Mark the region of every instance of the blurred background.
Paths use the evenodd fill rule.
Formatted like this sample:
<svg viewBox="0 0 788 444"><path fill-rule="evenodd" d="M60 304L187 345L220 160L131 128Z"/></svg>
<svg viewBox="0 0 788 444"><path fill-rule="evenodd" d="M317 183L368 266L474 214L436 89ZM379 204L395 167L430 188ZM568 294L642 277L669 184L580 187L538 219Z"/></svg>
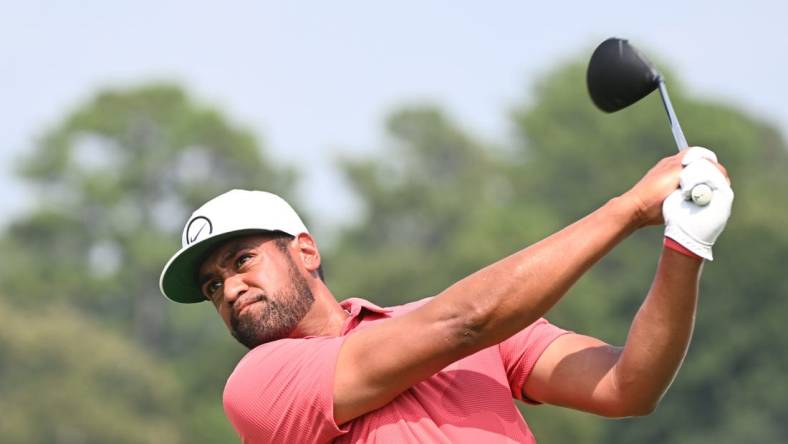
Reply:
<svg viewBox="0 0 788 444"><path fill-rule="evenodd" d="M627 37L663 70L680 120L690 143L714 148L733 178L736 194L733 215L706 268L694 340L681 372L656 412L645 418L610 420L547 406L519 406L542 443L788 443L788 336L783 329L788 315L788 210L786 72L788 35L781 31L788 9L784 2L663 1L652 5L605 1L574 5L515 2L400 2L382 5L360 2L140 2L4 2L0 23L0 441L6 443L213 443L238 441L220 409L223 384L244 350L233 341L210 305L175 305L158 294L158 277L163 264L179 247L181 226L192 210L214 195L234 187L267 189L284 195L301 211L321 245L328 284L338 298L363 297L385 306L433 295L470 272L558 230L631 186L654 162L676 150L657 94L611 116L594 109L586 93L584 71L593 47L609 36ZM660 227L633 235L586 275L547 317L560 326L620 344L653 276L661 240Z"/></svg>

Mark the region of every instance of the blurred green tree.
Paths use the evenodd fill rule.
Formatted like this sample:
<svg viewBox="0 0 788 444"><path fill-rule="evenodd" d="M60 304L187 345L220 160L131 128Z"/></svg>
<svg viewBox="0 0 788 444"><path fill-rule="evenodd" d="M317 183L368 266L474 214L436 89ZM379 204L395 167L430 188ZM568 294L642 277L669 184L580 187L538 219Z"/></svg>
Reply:
<svg viewBox="0 0 788 444"><path fill-rule="evenodd" d="M33 312L14 309L0 299L0 412L0 432L4 443L54 443L59 444L184 442L172 415L183 402L178 380L161 363L133 343L65 305L57 303Z"/></svg>
<svg viewBox="0 0 788 444"><path fill-rule="evenodd" d="M189 442L217 442L231 440L232 431L221 413L220 393L225 378L243 350L234 344L210 306L186 306L167 302L158 291L158 276L167 258L179 248L179 234L190 211L213 196L232 188L260 188L290 196L295 178L293 170L275 166L264 155L252 132L230 122L216 109L196 102L175 84L154 84L123 90L103 90L77 108L43 136L22 164L21 175L36 190L36 205L30 214L11 224L2 243L4 255L14 259L0 262L0 280L4 289L4 298L17 309L34 310L43 305L68 304L165 361L176 371L181 389L189 394L189 402L180 407L182 438ZM83 396L92 396L89 380Z"/></svg>
<svg viewBox="0 0 788 444"><path fill-rule="evenodd" d="M594 109L585 90L583 64L570 62L546 73L533 89L530 99L512 110L514 140L501 147L479 141L448 120L442 111L433 107L413 107L393 114L387 128L391 143L387 150L366 159L345 161L342 168L362 204L362 216L340 235L337 249L326 259L332 272L332 285L339 297L362 296L383 304L396 304L435 294L468 273L560 229L633 185L658 159L676 152L664 111L656 94L612 116ZM788 336L778 330L788 313L787 286L779 265L788 262L788 236L783 226L788 217L788 203L774 191L788 189L788 153L782 136L771 126L721 103L689 98L679 83L671 80L673 99L690 143L712 147L731 172L737 194L733 217L715 249L717 261L707 264L702 283L702 298L695 338L683 370L656 413L645 418L610 421L551 407L522 407L537 436L546 442L699 442L712 434L717 442L782 442L788 440L788 428L779 419L787 414L788 386L781 383L788 358L774 351L788 349ZM632 235L586 275L548 316L559 325L622 345L630 322L650 284L661 245L662 230L656 227Z"/></svg>
<svg viewBox="0 0 788 444"><path fill-rule="evenodd" d="M293 181L293 173L273 167L262 155L254 136L247 130L231 124L215 109L196 103L175 85L150 85L126 91L104 91L70 114L43 138L22 164L21 175L37 189L37 207L30 216L13 224L9 235L26 250L20 260L35 260L43 255L48 259L47 273L58 275L43 288L26 289L24 299L31 303L56 298L78 303L85 310L128 323L134 337L147 346L157 349L166 343L165 320L168 310L164 309L156 278L164 261L177 246L178 235L189 212L216 194L235 187L258 187L288 193ZM39 271L33 267L16 267L9 265L3 278L12 286L17 282L32 282ZM57 292L50 291L53 283L57 283Z"/></svg>
<svg viewBox="0 0 788 444"><path fill-rule="evenodd" d="M728 168L736 194L732 219L715 248L716 261L706 264L701 285L701 300L693 345L675 383L656 412L647 418L608 422L598 442L613 443L650 442L788 442L788 427L779 418L788 415L788 384L766 382L783 380L788 357L774 351L788 349L788 337L780 326L788 314L788 285L778 264L788 263L788 235L784 227L788 216L788 202L777 190L788 190L788 151L784 140L774 127L724 104L690 98L670 74L674 102L690 144L711 147ZM571 64L547 73L534 90L532 104L520 106L514 113L519 160L512 180L520 180L515 188L538 194L553 203L563 224L576 219L633 184L657 160L676 151L658 94L611 116L595 110L586 98L583 65ZM568 327L623 344L629 322L651 281L662 230L656 227L631 237L587 274L554 311L552 319Z"/></svg>
<svg viewBox="0 0 788 444"><path fill-rule="evenodd" d="M265 159L251 133L228 122L218 111L196 103L175 85L152 85L134 89L99 93L48 132L25 162L21 173L39 191L40 203L29 215L13 223L0 243L5 259L0 263L1 319L27 321L47 334L35 337L22 322L0 323L0 408L18 410L0 421L0 430L19 442L113 442L120 427L101 415L107 413L138 426L136 443L158 435L168 442L226 442L235 439L221 412L220 389L241 352L208 307L168 305L158 293L157 280L162 264L178 246L176 239L187 212L217 193L233 187L262 188L291 196L294 174ZM596 111L585 94L583 65L572 63L552 69L512 113L514 139L497 145L470 135L438 107L422 106L395 111L387 121L388 148L364 159L345 159L341 166L364 209L360 217L340 233L332 251L325 251L329 284L339 298L361 296L388 306L432 295L473 271L557 230L630 187L656 160L675 151L660 101L655 95L613 116ZM777 193L788 188L788 155L783 137L770 125L723 104L689 98L670 75L673 99L690 143L712 147L729 168L737 195L732 218L714 251L718 259L706 266L695 338L685 365L659 409L650 417L613 421L550 407L523 407L526 418L542 442L784 442L788 441L788 386L783 383L788 337L781 328L788 313L788 284L780 268L788 261L788 202ZM655 228L634 234L587 274L548 316L559 325L622 344L630 321L649 285L660 247L661 229ZM57 417L54 426L38 434L28 419L58 414L65 402L53 398L51 411L45 406L63 384L63 396L84 397L70 414ZM108 364L117 358L107 347L134 358L133 364L117 369ZM109 398L100 390L108 379L123 389ZM89 425L86 413L106 402L109 407ZM40 394L41 402L16 402L27 392ZM8 365L22 361L35 380ZM158 412L168 421L150 420L147 410ZM162 379L162 398L150 391Z"/></svg>
<svg viewBox="0 0 788 444"><path fill-rule="evenodd" d="M495 154L494 147L473 137L462 130L443 111L431 106L409 108L393 113L386 122L390 145L377 157L344 159L341 167L363 207L361 217L339 234L336 248L329 256L330 283L337 295L369 297L383 304L396 304L435 294L452 281L475 270L480 264L498 257L502 251L512 251L519 244L511 244L515 234L535 227L524 224L514 227L506 221L513 215L507 207L514 198L509 178L503 172L507 166ZM531 217L550 217L544 212ZM550 223L535 224L537 230Z"/></svg>

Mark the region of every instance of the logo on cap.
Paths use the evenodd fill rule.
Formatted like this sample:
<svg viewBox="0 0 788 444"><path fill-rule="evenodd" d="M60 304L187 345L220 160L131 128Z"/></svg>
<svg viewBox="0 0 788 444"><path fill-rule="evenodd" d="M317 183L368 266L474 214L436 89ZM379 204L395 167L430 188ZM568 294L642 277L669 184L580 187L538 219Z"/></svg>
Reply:
<svg viewBox="0 0 788 444"><path fill-rule="evenodd" d="M198 240L208 237L212 232L212 223L207 217L201 216L197 216L189 222L186 232L186 243L191 244Z"/></svg>

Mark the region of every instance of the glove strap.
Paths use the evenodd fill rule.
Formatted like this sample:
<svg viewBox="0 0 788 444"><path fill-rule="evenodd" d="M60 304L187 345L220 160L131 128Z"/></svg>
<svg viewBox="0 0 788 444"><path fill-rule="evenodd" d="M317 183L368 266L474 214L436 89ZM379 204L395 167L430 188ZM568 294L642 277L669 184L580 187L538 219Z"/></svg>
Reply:
<svg viewBox="0 0 788 444"><path fill-rule="evenodd" d="M663 245L666 247L679 253L695 259L702 260L702 258L677 242L671 238L667 237L664 237Z"/></svg>

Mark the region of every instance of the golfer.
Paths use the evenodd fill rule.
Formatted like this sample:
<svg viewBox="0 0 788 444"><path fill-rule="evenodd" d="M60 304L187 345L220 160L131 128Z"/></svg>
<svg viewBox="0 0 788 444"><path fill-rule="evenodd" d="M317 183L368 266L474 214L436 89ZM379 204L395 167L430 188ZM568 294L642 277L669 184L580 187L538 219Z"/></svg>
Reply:
<svg viewBox="0 0 788 444"><path fill-rule="evenodd" d="M159 285L168 299L184 303L210 301L234 337L249 349L229 378L222 396L226 413L244 443L535 443L535 439L511 399L557 405L610 417L644 415L653 411L673 379L685 355L693 328L703 259L712 260L712 246L729 217L733 194L726 174L711 150L693 148L658 162L636 185L570 226L463 279L433 297L385 309L363 299L337 300L323 281L319 247L294 210L282 199L266 192L234 190L218 196L195 211L183 229L183 246L165 266ZM664 223L666 236L653 282L632 322L625 344L620 347L554 326L542 317L593 264L638 228ZM701 207L689 200L688 191L702 182L714 190L710 204Z"/></svg>

